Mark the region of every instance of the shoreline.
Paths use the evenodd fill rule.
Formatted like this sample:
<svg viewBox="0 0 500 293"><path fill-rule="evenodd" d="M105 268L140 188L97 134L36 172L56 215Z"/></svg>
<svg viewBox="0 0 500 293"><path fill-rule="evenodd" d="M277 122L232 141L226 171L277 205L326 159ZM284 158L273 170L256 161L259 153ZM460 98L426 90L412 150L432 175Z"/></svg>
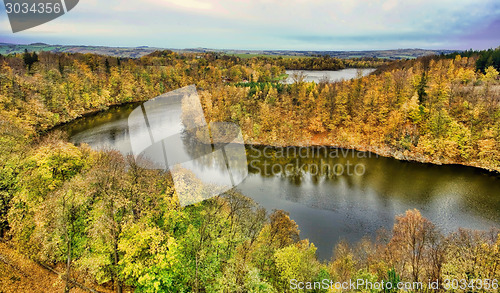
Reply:
<svg viewBox="0 0 500 293"><path fill-rule="evenodd" d="M264 143L256 141L249 141L244 144L262 147L322 147L337 148L352 151L361 152L365 152L373 154L376 156L393 159L403 162L417 163L422 164L438 166L454 166L468 168L472 168L480 172L500 179L500 171L475 164L462 163L458 162L449 162L433 161L423 157L418 159L416 155L408 156L399 151L395 150L391 150L385 147L385 150L374 150L376 149L380 149L380 147L352 146L345 146L337 144L331 144L324 143L320 144L316 143L306 142L300 145L296 144L291 144L283 145Z"/></svg>
<svg viewBox="0 0 500 293"><path fill-rule="evenodd" d="M75 118L63 121L52 126L42 131L37 135L42 136L43 136L53 131L58 130L63 127L67 125L75 122L80 119L87 118L101 114L106 112L112 109L113 108L118 108L129 105L135 104L139 104L143 103L148 100L143 100L145 101L133 101L115 104L106 105L105 108L99 109L90 110L76 116Z"/></svg>

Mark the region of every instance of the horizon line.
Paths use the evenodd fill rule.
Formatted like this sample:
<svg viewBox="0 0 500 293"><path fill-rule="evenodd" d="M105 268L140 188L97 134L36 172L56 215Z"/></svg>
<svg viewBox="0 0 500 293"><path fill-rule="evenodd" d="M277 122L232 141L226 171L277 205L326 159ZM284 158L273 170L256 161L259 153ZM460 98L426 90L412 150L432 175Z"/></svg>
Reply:
<svg viewBox="0 0 500 293"><path fill-rule="evenodd" d="M197 47L186 47L182 48L168 47L160 47L144 45L132 46L97 45L71 44L51 44L43 42L15 43L4 42L0 42L0 46L11 45L18 45L22 46L37 45L60 46L87 47L117 48L149 49L179 50L187 50L198 49L216 51L226 51L230 50L241 51L278 51L301 52L363 52L382 51L405 50L414 50L437 51L450 51L461 52L469 50L477 50L472 48L468 49L447 49L443 48L441 49L417 48L416 47L410 48L409 47L403 48L381 49L364 49L366 50L354 49L336 50L330 49L300 49L296 50L292 49L274 49L270 48L264 49L248 49L226 48ZM495 46L490 48L483 50L495 49Z"/></svg>

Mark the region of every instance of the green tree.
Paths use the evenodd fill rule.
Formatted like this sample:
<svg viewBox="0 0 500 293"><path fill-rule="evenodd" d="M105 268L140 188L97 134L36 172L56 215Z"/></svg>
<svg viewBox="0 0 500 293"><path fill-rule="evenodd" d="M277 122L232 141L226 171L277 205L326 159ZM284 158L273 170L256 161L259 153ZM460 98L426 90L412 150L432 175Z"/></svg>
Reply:
<svg viewBox="0 0 500 293"><path fill-rule="evenodd" d="M303 240L299 242L277 250L274 254L278 277L276 281L276 288L280 290L280 292L291 292L290 287L290 280L294 279L299 280L304 280L313 281L319 272L319 264L316 258L316 247L307 240Z"/></svg>
<svg viewBox="0 0 500 293"><path fill-rule="evenodd" d="M416 88L417 91L419 104L422 105L425 101L426 103L427 91L426 93L427 83L427 78L426 73L427 72L423 71L418 84Z"/></svg>
<svg viewBox="0 0 500 293"><path fill-rule="evenodd" d="M97 154L95 161L86 176L90 186L89 195L93 201L93 208L90 213L90 217L88 227L88 239L87 250L84 254L80 262L82 266L92 272L93 274L100 283L111 281L114 285L116 292L121 293L123 290L123 278L121 274L121 268L120 261L123 254L120 250L118 245L122 236L123 227L128 223L132 221L133 217L130 211L130 183L127 179L125 168L126 168L125 160L122 155L115 151L109 151Z"/></svg>
<svg viewBox="0 0 500 293"><path fill-rule="evenodd" d="M47 261L64 261L66 264L66 271L64 275L65 283L65 292L69 292L71 288L71 269L73 262L81 256L87 242L86 233L86 229L88 221L88 212L91 208L91 203L90 198L86 192L86 178L80 175L78 175L65 184L63 188L50 194L47 199L43 202L35 217L37 225L35 229L34 235L41 239L41 244L43 248L40 254L41 259Z"/></svg>
<svg viewBox="0 0 500 293"><path fill-rule="evenodd" d="M12 229L12 233L14 240L18 243L20 250L36 256L39 245L38 239L32 239L32 235L36 227L34 218L41 208L40 204L47 200L48 196L62 186L64 182L70 179L76 175L85 167L86 163L84 159L88 154L88 149L79 149L72 144L63 142L53 137L48 137L41 146L35 149L26 159L23 164L23 169L21 173L17 191L12 199L12 207L9 212L9 223Z"/></svg>
<svg viewBox="0 0 500 293"><path fill-rule="evenodd" d="M0 119L0 238L3 238L5 233L9 230L8 213L11 206L11 201L18 188L19 179L18 175L21 171L22 159L26 152L24 144L26 140L23 136L23 131L11 123Z"/></svg>
<svg viewBox="0 0 500 293"><path fill-rule="evenodd" d="M37 56L36 52L31 53L30 54L26 48L23 55L23 59L25 66L29 67L28 68L29 73L30 72L33 64L39 61L38 54Z"/></svg>

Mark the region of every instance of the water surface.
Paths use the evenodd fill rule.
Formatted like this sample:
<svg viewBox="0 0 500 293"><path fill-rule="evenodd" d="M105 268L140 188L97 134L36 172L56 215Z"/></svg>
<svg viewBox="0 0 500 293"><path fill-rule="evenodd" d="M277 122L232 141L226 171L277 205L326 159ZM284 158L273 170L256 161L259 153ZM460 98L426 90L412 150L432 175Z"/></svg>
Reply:
<svg viewBox="0 0 500 293"><path fill-rule="evenodd" d="M361 76L365 76L371 73L377 69L373 68L366 68L362 69L354 68L348 68L340 70L335 71L303 70L286 70L286 73L290 76L283 82L290 84L294 82L294 74L301 74L305 75L304 81L309 82L314 82L318 83L322 81L328 81L333 82L352 79Z"/></svg>

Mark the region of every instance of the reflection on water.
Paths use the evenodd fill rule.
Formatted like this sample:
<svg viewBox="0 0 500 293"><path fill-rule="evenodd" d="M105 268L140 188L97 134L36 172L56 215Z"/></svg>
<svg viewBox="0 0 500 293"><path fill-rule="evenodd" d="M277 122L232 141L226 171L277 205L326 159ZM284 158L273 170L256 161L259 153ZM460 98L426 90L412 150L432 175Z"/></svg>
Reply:
<svg viewBox="0 0 500 293"><path fill-rule="evenodd" d="M281 148L246 146L249 176L236 188L244 194L254 199L268 210L281 209L290 212L291 218L297 222L301 231L301 237L310 239L318 248L318 256L324 259L330 257L333 246L341 239L356 241L367 235L373 236L376 230L382 228L391 229L396 215L404 213L408 209L416 208L445 232L462 227L477 229L487 229L500 226L500 179L493 175L473 168L458 166L441 166L399 161L361 152L321 148L315 152L312 148L302 148L291 151ZM127 123L127 118L133 107L125 106L91 117L83 118L65 127L69 132L73 143L86 143L95 148L113 148L125 153L131 153ZM204 152L203 147L189 136L183 136L183 145L189 145L187 155L195 158L199 152ZM211 160L195 160L193 168L205 173L215 161ZM348 165L351 171L347 172Z"/></svg>
<svg viewBox="0 0 500 293"><path fill-rule="evenodd" d="M364 234L371 235L379 228L391 229L395 215L401 214L408 209L417 208L445 232L462 227L477 229L487 229L492 226L498 227L500 222L500 179L476 169L458 166L439 166L399 161L353 151L336 158L326 156L307 158L293 156L286 158L268 158L260 156L258 164L252 162L254 155L249 155L250 174L245 183L241 188L244 194L251 194L258 202L265 202L268 209L277 208L288 210L301 229L301 236L310 238L319 248L320 256L327 257L331 251L332 244L342 238L354 241L359 240ZM329 173L317 168L303 168L316 165L323 166L365 165L364 174L354 172L350 175L342 172ZM248 153L257 153L252 146ZM273 168L276 172L262 172ZM287 172L278 172L288 168Z"/></svg>
<svg viewBox="0 0 500 293"><path fill-rule="evenodd" d="M199 97L195 86L191 85L167 93L150 100L135 108L128 116L128 134L133 156L142 168L169 170L172 177L175 190L181 206L190 205L218 195L232 188L241 183L248 173L245 150L242 135L239 126L233 123L215 122L207 124ZM201 143L195 145L191 143L193 139L187 139L188 135L194 137Z"/></svg>

